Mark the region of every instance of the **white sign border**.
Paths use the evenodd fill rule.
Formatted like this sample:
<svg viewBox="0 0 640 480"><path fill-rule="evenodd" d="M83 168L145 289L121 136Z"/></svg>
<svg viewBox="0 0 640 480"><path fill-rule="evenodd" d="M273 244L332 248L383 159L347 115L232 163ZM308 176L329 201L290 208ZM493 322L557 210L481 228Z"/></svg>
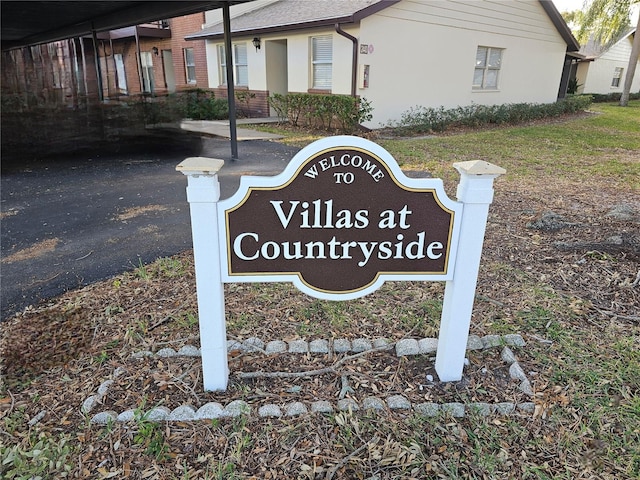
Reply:
<svg viewBox="0 0 640 480"><path fill-rule="evenodd" d="M318 299L339 301L355 299L365 296L375 291L383 285L385 281L447 281L452 279L458 249L460 225L463 207L462 203L451 200L445 192L442 180L438 178L410 178L404 174L391 154L381 146L369 140L353 136L336 136L320 139L305 147L294 156L283 172L275 176L241 176L239 187L235 194L217 203L218 215L218 242L220 258L221 280L225 283L284 282L290 282L304 293ZM452 212L453 220L448 248L448 258L444 274L415 272L416 273L394 273L380 272L372 283L352 291L334 292L320 290L304 282L300 274L295 272L288 272L269 274L252 274L234 275L230 274L230 240L227 234L227 212L237 208L248 196L251 188L271 188L276 189L285 185L298 175L303 164L320 152L338 148L357 148L369 152L384 162L395 178L395 182L402 188L433 191L436 200L444 207Z"/></svg>

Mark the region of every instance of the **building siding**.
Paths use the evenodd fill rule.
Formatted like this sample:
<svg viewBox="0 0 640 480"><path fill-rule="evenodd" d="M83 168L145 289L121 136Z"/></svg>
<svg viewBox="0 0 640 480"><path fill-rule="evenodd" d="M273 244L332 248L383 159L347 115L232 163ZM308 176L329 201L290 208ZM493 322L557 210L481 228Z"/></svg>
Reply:
<svg viewBox="0 0 640 480"><path fill-rule="evenodd" d="M591 62L584 62L579 64L576 76L580 89L580 93L604 94L623 92L624 80L628 67L632 46L632 37L628 37L617 43L613 47ZM636 92L640 90L640 62L638 62L631 89L631 92ZM619 85L616 87L611 86L615 68L622 68L623 70Z"/></svg>
<svg viewBox="0 0 640 480"><path fill-rule="evenodd" d="M203 12L171 19L171 46L175 73L176 87L178 90L186 88L195 88L193 87L205 88L209 87L207 75L207 60L205 42L204 40L185 41L185 36L201 28L205 21L205 16ZM191 84L187 83L186 71L184 53L184 48L193 48L196 68L196 84Z"/></svg>
<svg viewBox="0 0 640 480"><path fill-rule="evenodd" d="M557 41L559 34L537 1L474 1L468 2L409 0L405 0L376 14L376 16L392 19L398 19L408 22L429 25L464 29L468 31L474 31L542 41Z"/></svg>
<svg viewBox="0 0 640 480"><path fill-rule="evenodd" d="M415 106L452 108L472 104L496 104L526 102L545 103L554 102L557 96L567 45L538 0L493 1L403 0L362 19L359 24L341 26L345 31L358 39L359 47L368 46L366 53L359 53L357 62L359 71L366 65L370 71L368 88L356 87L356 94L369 100L373 107L373 119L364 126L377 128L391 121L399 120L403 112ZM352 78L352 42L336 32L333 26L261 35L262 48L256 52L251 43L253 35L235 37L233 43L247 43L249 89L269 93L272 77L266 73L272 67L265 46L270 42L286 44L287 71L286 90L292 93L311 92L310 37L318 35L329 35L333 38L332 94L350 95ZM476 90L472 88L476 52L478 45L504 49L498 90ZM209 84L213 89L225 83L219 78L217 46L222 44L221 40L209 40L206 47Z"/></svg>
<svg viewBox="0 0 640 480"><path fill-rule="evenodd" d="M371 101L374 108L374 119L366 125L374 128L401 118L402 113L414 106L453 108L472 104L496 104L526 102L546 103L556 101L566 49L566 44L537 0L504 2L481 1L467 2L406 0L362 20L360 32L360 43L369 45L372 53L359 56L359 64L370 65L369 89L358 89L357 93ZM497 90L473 90L472 84L477 46L483 46L504 49Z"/></svg>

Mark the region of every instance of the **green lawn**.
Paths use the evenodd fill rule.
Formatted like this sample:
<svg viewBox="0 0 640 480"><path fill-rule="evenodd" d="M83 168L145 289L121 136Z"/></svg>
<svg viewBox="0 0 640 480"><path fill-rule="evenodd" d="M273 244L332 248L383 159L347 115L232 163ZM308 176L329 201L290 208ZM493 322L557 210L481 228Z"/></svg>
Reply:
<svg viewBox="0 0 640 480"><path fill-rule="evenodd" d="M379 142L392 153L403 168L428 170L436 176L446 177L452 175L448 165L454 162L481 159L505 168L512 179L534 175L552 179L558 175L569 176L583 176L598 175L609 177L635 188L639 188L640 168L640 101L632 101L626 109L613 104L596 104L592 106L593 115L579 120L535 126L500 128L461 135L440 136L410 140L387 140Z"/></svg>

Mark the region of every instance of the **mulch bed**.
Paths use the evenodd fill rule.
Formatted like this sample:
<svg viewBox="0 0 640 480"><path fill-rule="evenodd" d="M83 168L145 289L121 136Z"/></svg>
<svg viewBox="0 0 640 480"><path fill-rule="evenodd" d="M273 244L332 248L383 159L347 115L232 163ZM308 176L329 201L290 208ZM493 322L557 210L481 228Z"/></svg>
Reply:
<svg viewBox="0 0 640 480"><path fill-rule="evenodd" d="M120 366L127 372L116 378L99 410L148 409L160 404L169 408L242 399L254 405L328 399L334 405L343 387L342 374L346 374L354 398L402 394L412 402L518 402L530 400L508 376L498 348L469 352L463 381L439 385L430 356L397 358L394 351L371 353L342 364L337 373L298 378L239 379L237 371L296 371L329 367L342 356L233 354L228 392L203 392L199 358L131 358L134 352L198 344L198 330L187 314L197 312L191 251L175 257L185 268L175 275L153 273L147 280L131 273L86 287L33 307L2 323L0 357L4 397L0 399L0 416L6 427L16 415L28 420L46 412L36 427L39 434L70 436L81 451L74 459L73 478L186 478L215 478L208 468L217 459L233 459L247 478L314 478L307 469L324 468L323 478L362 478L360 472L385 472L382 457L389 451L395 466L411 464L409 447L396 440L416 433L406 413L366 420L374 431L385 431L381 424L394 424L394 436L337 446L337 427L322 416L272 419L270 428L264 430L254 418L244 425L228 419L221 422L172 424L165 427L171 463L157 461L129 426L91 427L80 410L83 403ZM580 389L570 379L550 379L549 365L556 364L569 371L571 361L554 344L553 332L578 338L585 351L581 361L597 364L599 355L616 355L600 347L602 336L626 338L637 344L640 300L640 220L622 220L606 215L618 204L628 204L640 212L637 191L618 189L615 182L604 178L585 178L570 183L559 178L555 182L499 184L490 212L470 333L480 335L522 332L528 346L514 350L534 387L536 411L546 412L558 406L573 408L571 415L590 415L571 403L571 395ZM429 308L444 292L440 282L383 286L378 292L343 306L338 315L288 286L226 285L228 334L239 339L358 338L437 337L438 319ZM521 418L505 427L510 420L491 418L493 428L511 435L512 444L498 448L495 478L519 477L525 467L546 468L543 474L598 477L598 454L604 448L586 432L568 432L572 442L585 442L584 459L566 458L556 429L571 430L574 426ZM473 448L465 429L446 421L438 423L424 439L420 468L446 476L448 461L465 453L453 443ZM556 229L530 228L548 211L559 215L565 224ZM462 458L460 477L488 478ZM22 425L8 439L26 444L33 427ZM234 458L232 451L244 434L254 442ZM619 395L638 396L637 383L632 382ZM431 439L458 435L456 441L444 446ZM606 465L607 471L616 473L616 465ZM611 402L626 402L624 398L611 397Z"/></svg>
<svg viewBox="0 0 640 480"><path fill-rule="evenodd" d="M252 405L254 413L262 404L282 404L298 401L307 404L320 400L326 400L333 404L340 398L351 398L360 404L365 397L374 396L383 399L392 395L402 395L413 404L425 402L445 403L454 402L520 403L532 400L518 389L519 382L510 378L508 365L500 358L501 348L491 348L486 350L469 352L469 365L465 367L463 379L459 382L440 382L434 369L433 358L427 355L397 357L393 351L374 351L344 363L338 371L301 377L297 373L325 369L344 357L344 353L330 358L325 354L240 354L230 361L230 383L226 392L203 392L200 359L187 357L156 357L130 358L121 365L125 373L116 377L98 410L120 412L130 409L164 406L172 410L187 403L196 409L209 402L218 402L224 406L234 400L241 399ZM267 372L268 376L248 379L239 378L238 372ZM343 376L353 392L343 394ZM272 377L272 373L282 373L281 377ZM287 377L287 373L294 373L295 378Z"/></svg>

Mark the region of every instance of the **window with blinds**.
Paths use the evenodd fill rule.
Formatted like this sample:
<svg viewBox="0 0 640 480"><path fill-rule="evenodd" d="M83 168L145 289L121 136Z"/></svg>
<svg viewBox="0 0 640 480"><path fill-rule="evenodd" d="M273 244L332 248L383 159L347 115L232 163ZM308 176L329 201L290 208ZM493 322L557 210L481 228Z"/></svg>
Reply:
<svg viewBox="0 0 640 480"><path fill-rule="evenodd" d="M248 72L247 49L245 43L233 44L234 81L234 85L239 86L248 86ZM224 45L218 45L219 73L220 82L223 86L227 84L227 70L226 53Z"/></svg>
<svg viewBox="0 0 640 480"><path fill-rule="evenodd" d="M622 76L623 68L619 67L616 67L614 71L613 78L612 77L611 87L615 88L620 86L620 80Z"/></svg>
<svg viewBox="0 0 640 480"><path fill-rule="evenodd" d="M332 84L332 36L320 36L311 38L312 87L313 89L331 90Z"/></svg>
<svg viewBox="0 0 640 480"><path fill-rule="evenodd" d="M502 57L504 49L491 47L477 46L475 66L473 81L473 89L480 89L494 90L498 88L499 75L502 63Z"/></svg>
<svg viewBox="0 0 640 480"><path fill-rule="evenodd" d="M197 83L196 78L195 56L193 48L186 48L183 50L184 54L185 70L186 82L189 84L193 84Z"/></svg>
<svg viewBox="0 0 640 480"><path fill-rule="evenodd" d="M242 86L248 86L248 74L247 51L246 44L236 44L233 46L234 50L235 85Z"/></svg>

